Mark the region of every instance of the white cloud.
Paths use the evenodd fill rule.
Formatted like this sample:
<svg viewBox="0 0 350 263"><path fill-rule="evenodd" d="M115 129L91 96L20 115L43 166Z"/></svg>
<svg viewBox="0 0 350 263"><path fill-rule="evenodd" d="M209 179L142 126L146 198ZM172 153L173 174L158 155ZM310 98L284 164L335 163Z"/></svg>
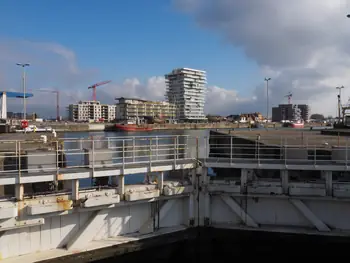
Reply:
<svg viewBox="0 0 350 263"><path fill-rule="evenodd" d="M21 69L14 65L18 62L30 62L31 66L27 70L27 85L28 91L34 92L34 97L28 99L27 111L30 112L34 111L47 116L55 117L56 111L56 96L47 92L38 92L39 89L60 90L60 99L61 115L65 115L65 107L69 104L79 100L90 100L92 96L92 91L86 88L98 78L98 72L88 69L79 68L75 52L57 43L48 43L0 39L0 89L4 90L21 91ZM133 97L160 101L165 99L165 82L163 76L152 76L143 83L136 77L125 79L121 84L114 81L102 87L97 87L97 99L104 103L115 103L115 97ZM210 113L225 114L230 114L232 109L240 110L238 106L245 103L245 100L240 99L235 91L212 86L208 87L206 108L206 112ZM14 99L9 99L8 105L9 110L18 111L22 111L22 100Z"/></svg>
<svg viewBox="0 0 350 263"><path fill-rule="evenodd" d="M347 12L350 12L350 6L346 0L267 0L261 1L247 0L174 0L175 6L180 10L194 17L199 26L217 33L237 47L242 47L246 55L256 61L264 75L273 77L270 83L271 103L276 105L286 99L284 97L290 90L293 94L293 101L297 103L307 102L311 105L313 112L321 112L327 114L335 114L336 104L336 92L335 87L341 85L347 86L350 81L350 58L349 54L350 28L350 19L346 18ZM266 99L264 84L262 84L253 91L257 99L255 106L262 109ZM343 101L346 102L350 92L350 85L344 91Z"/></svg>

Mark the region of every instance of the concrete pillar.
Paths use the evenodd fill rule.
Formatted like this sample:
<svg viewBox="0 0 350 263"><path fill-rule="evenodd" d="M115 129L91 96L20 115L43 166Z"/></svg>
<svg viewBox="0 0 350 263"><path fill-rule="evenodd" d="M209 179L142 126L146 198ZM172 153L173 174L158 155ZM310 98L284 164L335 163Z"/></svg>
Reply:
<svg viewBox="0 0 350 263"><path fill-rule="evenodd" d="M118 194L120 195L120 199L123 200L125 199L125 176L123 175L119 175L118 180Z"/></svg>
<svg viewBox="0 0 350 263"><path fill-rule="evenodd" d="M210 178L209 179L208 173L208 169L207 167L203 167L202 170L201 180L200 181L201 185L203 201L202 202L204 203L203 207L204 211L203 216L203 225L205 226L209 226L210 224L210 200L210 196L208 190L208 186Z"/></svg>
<svg viewBox="0 0 350 263"><path fill-rule="evenodd" d="M24 185L22 184L16 184L15 187L15 196L18 201L22 201L24 197Z"/></svg>
<svg viewBox="0 0 350 263"><path fill-rule="evenodd" d="M192 169L191 172L191 183L193 187L193 191L194 192L190 193L189 200L189 226L195 226L196 222L196 216L197 208L198 210L197 204L195 201L198 194L198 190L196 176L196 169Z"/></svg>
<svg viewBox="0 0 350 263"><path fill-rule="evenodd" d="M283 193L283 194L288 195L289 193L289 175L288 170L281 170L280 173L281 178L281 182Z"/></svg>
<svg viewBox="0 0 350 263"><path fill-rule="evenodd" d="M247 193L247 189L248 175L248 170L246 169L241 169L241 181L240 179L241 185L241 194L243 194Z"/></svg>
<svg viewBox="0 0 350 263"><path fill-rule="evenodd" d="M159 172L158 175L157 181L159 192L160 190L160 195L164 194L163 193L164 183L164 172Z"/></svg>
<svg viewBox="0 0 350 263"><path fill-rule="evenodd" d="M322 171L322 177L324 177L325 181L326 195L329 196L333 196L333 182L332 171Z"/></svg>
<svg viewBox="0 0 350 263"><path fill-rule="evenodd" d="M79 200L79 180L77 179L73 179L75 180L71 180L72 194L72 200L77 201L75 200Z"/></svg>

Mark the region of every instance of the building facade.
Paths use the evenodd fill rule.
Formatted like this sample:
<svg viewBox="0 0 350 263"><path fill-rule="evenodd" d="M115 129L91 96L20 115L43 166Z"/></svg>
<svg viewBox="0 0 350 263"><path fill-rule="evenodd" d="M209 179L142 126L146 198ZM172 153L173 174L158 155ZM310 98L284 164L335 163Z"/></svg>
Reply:
<svg viewBox="0 0 350 263"><path fill-rule="evenodd" d="M281 104L277 106L279 107L273 107L272 110L272 121L275 122L280 122L285 120L289 120L290 121L298 117L294 116L296 111L295 112L295 108L297 108L301 118L305 121L309 120L309 115L310 109L309 105L303 104L295 104L297 105L289 104Z"/></svg>
<svg viewBox="0 0 350 263"><path fill-rule="evenodd" d="M207 119L204 113L204 108L206 92L206 72L199 70L187 68L179 68L174 70L170 73L165 75L166 85L167 87L165 96L168 102L172 103L177 105L177 109L176 116L179 121L188 122L199 122L206 121Z"/></svg>
<svg viewBox="0 0 350 263"><path fill-rule="evenodd" d="M168 102L164 102L151 101L134 98L122 98L115 98L119 101L116 106L116 117L117 121L126 121L135 123L140 122L145 122L150 119L164 121L174 120L176 116L175 111L176 113L176 105Z"/></svg>
<svg viewBox="0 0 350 263"><path fill-rule="evenodd" d="M101 104L99 101L81 101L77 104L70 104L68 108L69 112L69 119L72 121L101 121L99 120L111 121L115 120L116 116L116 106L114 105Z"/></svg>

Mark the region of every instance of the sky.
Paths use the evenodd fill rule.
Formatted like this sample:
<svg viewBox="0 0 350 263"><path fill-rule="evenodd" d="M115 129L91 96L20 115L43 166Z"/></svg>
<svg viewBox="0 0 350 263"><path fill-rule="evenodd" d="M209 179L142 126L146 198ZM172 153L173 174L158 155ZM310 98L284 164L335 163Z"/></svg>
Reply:
<svg viewBox="0 0 350 263"><path fill-rule="evenodd" d="M267 92L264 77L271 77L269 84L269 107L288 102L286 96L290 91L293 95L292 103L310 103L312 113L336 115L337 86L346 86L342 91L342 102L346 103L350 94L350 22L346 16L350 9L349 0L186 0L133 0L125 1L103 0L48 1L0 0L0 90L21 91L21 69L15 63L30 63L27 73L27 89L35 94L28 101L27 112L35 111L46 117L55 117L55 94L38 92L38 89L60 90L61 115L66 115L66 106L78 100L92 99L92 92L86 88L96 82L111 80L110 84L97 88L97 99L104 103L114 103L114 97L129 96L155 100L163 100L165 90L164 75L177 67L189 67L207 71L208 84L205 113L225 115L259 111L266 115ZM22 111L22 101L14 99L8 99L9 110Z"/></svg>

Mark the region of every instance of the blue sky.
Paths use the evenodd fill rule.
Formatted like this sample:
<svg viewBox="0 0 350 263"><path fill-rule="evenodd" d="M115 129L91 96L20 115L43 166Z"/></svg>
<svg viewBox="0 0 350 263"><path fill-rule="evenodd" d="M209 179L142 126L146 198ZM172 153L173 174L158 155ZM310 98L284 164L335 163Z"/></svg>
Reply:
<svg viewBox="0 0 350 263"><path fill-rule="evenodd" d="M142 82L153 76L161 76L176 67L191 67L207 70L209 85L215 85L229 89L233 88L239 91L241 95L249 95L253 89L263 81L258 68L254 61L247 59L242 51L225 41L223 37L212 32L199 28L192 17L177 11L170 0L130 0L126 1L106 0L95 1L89 0L62 1L54 0L46 1L0 0L0 37L4 38L24 40L39 42L52 42L61 44L75 52L79 67L97 69L99 79L110 79L119 82L126 78L136 77Z"/></svg>

